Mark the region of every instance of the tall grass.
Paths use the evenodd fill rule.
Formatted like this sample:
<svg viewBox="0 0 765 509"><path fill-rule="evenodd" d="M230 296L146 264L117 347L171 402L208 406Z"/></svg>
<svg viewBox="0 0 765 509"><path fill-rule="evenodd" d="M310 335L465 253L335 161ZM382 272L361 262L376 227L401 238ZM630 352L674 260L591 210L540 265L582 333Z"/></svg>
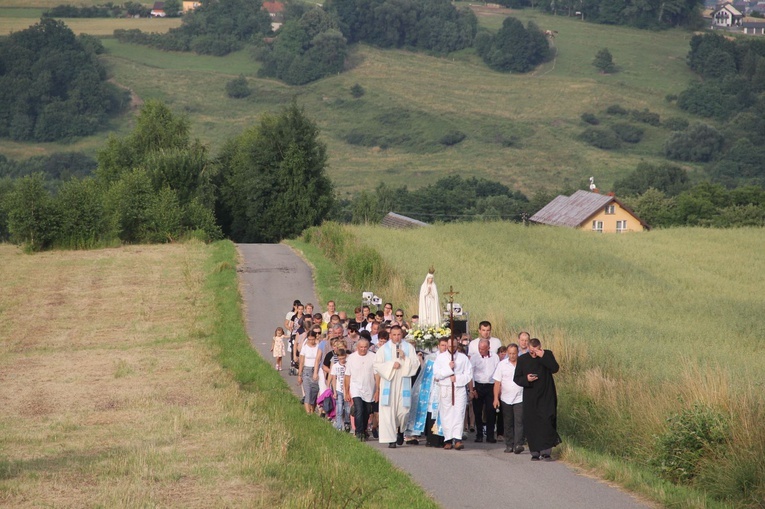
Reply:
<svg viewBox="0 0 765 509"><path fill-rule="evenodd" d="M473 330L483 318L493 322L496 335L508 343L520 330L528 330L556 353L563 368L560 374L560 427L572 441L591 449L644 464L660 464L667 454L658 438L673 432L669 420L698 404L725 418L727 433L722 447L701 452L689 486L702 489L719 500L749 507L761 507L765 496L765 469L761 460L765 439L765 407L763 395L765 355L761 342L765 334L765 320L761 312L762 290L765 286L765 229L716 230L677 229L630 235L596 235L572 230L498 223L460 224L405 231L388 230L377 227L350 227L339 233L379 253L393 275L380 287L367 283L364 287L414 313L417 289L430 263L436 267L436 280L441 293L451 285L460 293L457 299L470 314Z"/></svg>

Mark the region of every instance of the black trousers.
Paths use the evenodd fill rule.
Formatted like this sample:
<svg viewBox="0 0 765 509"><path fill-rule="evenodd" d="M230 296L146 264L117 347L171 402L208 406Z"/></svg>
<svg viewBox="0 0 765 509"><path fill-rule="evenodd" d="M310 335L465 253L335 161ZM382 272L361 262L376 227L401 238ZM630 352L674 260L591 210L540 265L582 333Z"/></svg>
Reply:
<svg viewBox="0 0 765 509"><path fill-rule="evenodd" d="M355 431L356 435L365 434L367 429L369 418L372 412L372 402L366 402L360 397L353 397Z"/></svg>
<svg viewBox="0 0 765 509"><path fill-rule="evenodd" d="M478 396L473 401L473 407L476 423L476 438L483 438L483 426L486 425L486 436L489 440L494 438L494 431L496 415L493 405L494 396L493 392L494 384L490 383L485 384L481 383L475 383L474 385Z"/></svg>
<svg viewBox="0 0 765 509"><path fill-rule="evenodd" d="M433 433L432 428L435 422L432 414L429 411L427 414L425 428L426 441L428 445L435 447L443 447L444 443L444 437L440 435Z"/></svg>

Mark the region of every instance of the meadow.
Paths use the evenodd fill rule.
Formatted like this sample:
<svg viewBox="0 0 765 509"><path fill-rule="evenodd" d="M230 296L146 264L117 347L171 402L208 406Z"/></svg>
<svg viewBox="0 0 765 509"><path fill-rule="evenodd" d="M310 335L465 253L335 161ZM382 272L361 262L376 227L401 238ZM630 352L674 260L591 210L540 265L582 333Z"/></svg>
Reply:
<svg viewBox="0 0 765 509"><path fill-rule="evenodd" d="M506 345L525 329L554 351L562 367L557 377L559 393L559 425L571 449L563 448L564 459L588 464L587 454L576 449L607 455L596 471L670 507L712 507L721 502L737 507L760 507L765 497L765 468L761 460L765 452L765 401L763 397L765 354L765 321L761 312L765 273L765 232L761 229L710 230L706 229L674 229L627 235L596 235L562 228L530 227L507 223L447 225L404 231L369 226L343 227L328 225L304 233L304 240L323 249L324 254L338 262L350 292L372 291L410 313L416 312L416 293L431 263L436 269L436 281L441 294L453 286L475 332L480 320L491 320L495 333ZM687 485L701 489L702 495L676 492L655 478L671 455L659 437L673 438L681 415L705 424L719 423L722 434L719 443L704 445ZM615 460L625 460L621 474L607 473ZM678 446L678 451L693 450L693 440ZM623 472L634 468L647 470L633 476Z"/></svg>
<svg viewBox="0 0 765 509"><path fill-rule="evenodd" d="M604 118L603 110L614 103L638 111L647 108L663 116L685 116L663 97L682 91L693 78L684 61L691 33L678 30L654 32L584 23L574 18L548 16L534 11L483 10L479 15L481 26L494 31L508 13L558 32L554 42L556 58L526 76L491 72L471 49L444 57L398 50L384 50L362 45L352 48L347 72L301 87L291 87L275 81L255 78L259 65L250 58L248 50L220 59L189 54L175 54L103 39L109 53L103 57L114 80L132 89L141 99L158 98L190 117L193 133L215 151L227 140L254 124L263 113L273 112L295 98L320 127L330 155L329 173L342 197L382 182L418 188L451 173L497 180L525 192L578 185L592 175L603 190L642 161L662 162L661 147L670 130L645 125L644 141L607 152L578 141L577 136L586 126L579 117L587 111ZM93 154L106 138L107 132L70 143L32 145L0 141L0 152L15 159L60 150L83 150ZM600 75L590 63L601 47L609 47L621 71L613 75ZM248 99L229 99L225 93L225 83L244 73L254 93ZM457 130L467 134L466 140L450 148L439 143L446 133ZM109 127L117 133L125 133L132 116L124 114ZM349 89L358 82L365 90L365 95L355 100Z"/></svg>
<svg viewBox="0 0 765 509"><path fill-rule="evenodd" d="M347 497L351 507L362 507L370 494L369 473L397 490L373 489L378 507L435 507L435 503L405 474L391 466L382 455L306 413L285 382L251 346L244 329L236 273L236 249L230 241L209 245L189 243L159 246L137 246L89 251L63 251L27 256L11 245L0 244L0 370L3 386L0 399L0 507L329 507L332 497Z"/></svg>

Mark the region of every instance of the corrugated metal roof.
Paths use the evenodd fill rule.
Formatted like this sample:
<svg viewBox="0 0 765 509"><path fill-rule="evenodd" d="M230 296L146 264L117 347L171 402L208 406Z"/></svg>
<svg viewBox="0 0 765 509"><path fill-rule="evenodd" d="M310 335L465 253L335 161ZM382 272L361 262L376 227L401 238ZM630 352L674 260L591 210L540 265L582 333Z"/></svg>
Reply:
<svg viewBox="0 0 765 509"><path fill-rule="evenodd" d="M431 226L429 224L412 218L391 212L390 212L381 220L381 225L385 227L400 229L409 228L415 228L427 226Z"/></svg>
<svg viewBox="0 0 765 509"><path fill-rule="evenodd" d="M569 197L561 195L558 196L530 218L530 221L545 224L556 226L563 226L575 228L581 225L584 221L609 203L614 200L613 196L605 195L579 190Z"/></svg>

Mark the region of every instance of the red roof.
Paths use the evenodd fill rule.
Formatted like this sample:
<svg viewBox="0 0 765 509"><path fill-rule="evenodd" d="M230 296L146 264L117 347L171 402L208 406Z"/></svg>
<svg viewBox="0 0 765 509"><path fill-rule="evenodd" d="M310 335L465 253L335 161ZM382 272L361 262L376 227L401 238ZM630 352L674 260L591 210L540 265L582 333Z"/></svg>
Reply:
<svg viewBox="0 0 765 509"><path fill-rule="evenodd" d="M275 1L265 1L262 5L264 9L271 14L283 13L285 6L282 2Z"/></svg>

